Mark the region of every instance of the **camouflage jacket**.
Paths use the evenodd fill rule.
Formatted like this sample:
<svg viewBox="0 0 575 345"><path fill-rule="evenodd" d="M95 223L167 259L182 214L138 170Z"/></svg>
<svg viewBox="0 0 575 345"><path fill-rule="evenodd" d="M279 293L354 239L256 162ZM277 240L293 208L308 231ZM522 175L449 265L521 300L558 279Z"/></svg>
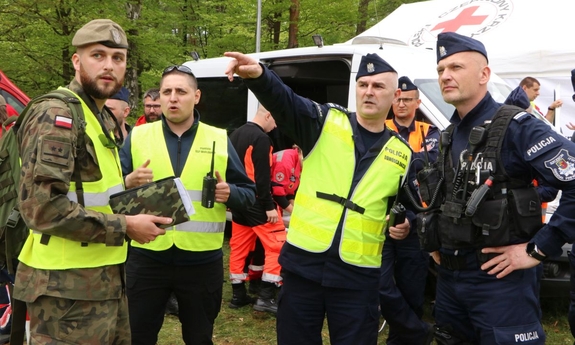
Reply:
<svg viewBox="0 0 575 345"><path fill-rule="evenodd" d="M27 119L18 132L22 165L22 172L20 184L20 208L23 219L31 229L53 236L63 237L74 241L90 243L105 243L110 246L121 246L125 240L126 228L125 216L105 214L86 209L77 203L70 201L67 196L76 163L81 165L79 171L82 181L98 181L102 175L97 162L93 143L85 134L86 148L76 148L78 132L74 126L70 129L54 126L56 115L72 118L70 111L63 101L54 99L40 102L31 109ZM84 300L102 300L121 297L122 291L122 271L120 265L83 269L57 270L44 270L36 269L20 263L17 271L14 292L16 298L32 303L38 296L45 295ZM44 162L41 158L45 150L53 149L41 144L46 137L62 144L57 158L58 164ZM67 87L80 96L97 117L99 113L93 100L85 94L80 84L74 80ZM104 110L102 122L109 132L116 124Z"/></svg>

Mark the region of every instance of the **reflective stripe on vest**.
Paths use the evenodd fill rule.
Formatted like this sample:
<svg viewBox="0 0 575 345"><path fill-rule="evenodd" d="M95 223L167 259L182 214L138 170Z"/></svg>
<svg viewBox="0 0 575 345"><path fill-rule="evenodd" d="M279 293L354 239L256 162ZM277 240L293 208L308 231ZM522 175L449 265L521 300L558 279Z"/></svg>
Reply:
<svg viewBox="0 0 575 345"><path fill-rule="evenodd" d="M225 177L228 156L227 135L225 131L199 122L194 140L180 177L191 198L195 213L191 216L189 221L168 229L165 235L159 236L153 241L147 244L140 244L132 241L131 246L157 251L167 250L174 245L181 249L191 251L204 251L222 248L226 216L226 205L216 202L214 208L208 209L201 206L201 193L204 176L209 172L211 162L213 141L216 141L215 169ZM148 168L152 169L155 181L166 177L175 176L163 131L163 121L157 121L133 128L131 135L132 147L131 151L133 167L141 166L146 160L151 159ZM155 143L155 145L135 145L135 143Z"/></svg>
<svg viewBox="0 0 575 345"><path fill-rule="evenodd" d="M411 149L400 139L392 135L350 195L349 200L366 209L363 214L350 210L335 202L317 198L316 192L339 195L345 198L349 197L355 168L355 149L353 139L353 131L347 115L336 109L330 109L318 140L303 164L303 170L287 237L289 243L304 250L316 253L325 252L332 244L336 230L342 216L343 220L342 238L339 249L340 259L349 264L361 267L380 267L382 247L385 237L384 232L388 198L397 195L400 176L405 176L411 159Z"/></svg>
<svg viewBox="0 0 575 345"><path fill-rule="evenodd" d="M122 246L108 246L103 243L90 243L86 246L82 246L81 242L71 240L56 236L51 236L47 245L39 243L43 234L32 230L32 236L28 237L20 255L19 260L32 267L39 269L47 269L58 270L78 268L91 268L122 263L126 261L127 251L126 241ZM117 149L109 149L103 146L99 138L104 135L99 122L90 109L79 96L75 95L81 102L86 124L86 133L93 143L102 178L97 181L82 183L85 199L85 209L108 214L113 214L109 204L109 195L123 190L123 182ZM75 182L71 181L67 196L72 202L77 202Z"/></svg>
<svg viewBox="0 0 575 345"><path fill-rule="evenodd" d="M414 152L419 152L422 150L424 142L428 132L431 125L430 124L418 121L414 122L415 129L413 132L409 132L409 138L408 142ZM392 119L388 119L390 120L386 120L386 126L398 133L399 133L397 128L395 124ZM423 137L420 129L420 128L423 128Z"/></svg>
<svg viewBox="0 0 575 345"><path fill-rule="evenodd" d="M101 193L97 193L89 192L84 191L84 197L85 207L97 207L101 206L104 207L109 204L109 200L111 195L124 191L124 187L121 183L120 185L113 186L107 190ZM68 199L74 202L78 202L77 194L74 189L74 191L69 191L67 194ZM81 184L84 185L84 183Z"/></svg>

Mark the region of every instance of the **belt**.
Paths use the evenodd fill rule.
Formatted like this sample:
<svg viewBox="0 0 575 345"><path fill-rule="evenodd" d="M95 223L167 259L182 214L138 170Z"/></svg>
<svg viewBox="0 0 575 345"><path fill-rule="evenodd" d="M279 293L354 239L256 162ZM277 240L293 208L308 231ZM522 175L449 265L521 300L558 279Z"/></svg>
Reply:
<svg viewBox="0 0 575 345"><path fill-rule="evenodd" d="M440 266L445 268L449 270L465 270L480 269L481 265L495 257L500 254L493 253L485 254L481 252L481 248L477 250L463 255L451 255L443 253L440 253L440 260L441 258Z"/></svg>

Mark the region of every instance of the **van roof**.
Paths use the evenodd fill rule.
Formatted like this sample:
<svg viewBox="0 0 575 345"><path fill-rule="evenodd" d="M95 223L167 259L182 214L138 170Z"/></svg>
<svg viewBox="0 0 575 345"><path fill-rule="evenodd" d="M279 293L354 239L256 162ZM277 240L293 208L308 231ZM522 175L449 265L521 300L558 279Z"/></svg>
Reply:
<svg viewBox="0 0 575 345"><path fill-rule="evenodd" d="M406 46L398 44L384 44L370 43L368 44L341 44L319 47L316 46L308 47L278 50L246 54L260 61L289 61L293 59L300 60L307 57L311 59L334 58L339 56L344 57L351 57L354 55L365 55L369 53L376 53L393 66L397 71L399 75L416 75L427 78L437 78L436 72L435 53L431 50ZM185 65L191 68L194 73L197 77L201 77L219 75L223 75L224 69L220 66L225 66L230 59L225 57L186 62ZM351 66L351 73L356 74L358 67L358 62Z"/></svg>

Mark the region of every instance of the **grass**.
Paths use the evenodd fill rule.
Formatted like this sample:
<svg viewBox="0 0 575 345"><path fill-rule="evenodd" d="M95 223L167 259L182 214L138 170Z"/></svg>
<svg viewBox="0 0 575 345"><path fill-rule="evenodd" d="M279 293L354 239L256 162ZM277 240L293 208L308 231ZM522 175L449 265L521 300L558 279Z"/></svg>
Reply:
<svg viewBox="0 0 575 345"><path fill-rule="evenodd" d="M276 344L275 317L267 313L257 312L248 306L238 309L232 309L227 306L232 294L230 284L227 280L224 284L222 307L214 326L214 335L213 340L215 345L269 345ZM567 295L549 299L542 299L543 319L543 326L547 336L547 345L572 345L574 340L570 332L567 317L569 299ZM158 345L184 345L181 335L179 319L174 316L166 316L163 327L158 338ZM228 264L229 246L227 240L224 244L224 277L228 278ZM431 302L428 298L425 314L428 321L432 321L430 315ZM379 336L378 344L385 344L387 326ZM329 333L324 325L323 336L323 344L329 344Z"/></svg>

